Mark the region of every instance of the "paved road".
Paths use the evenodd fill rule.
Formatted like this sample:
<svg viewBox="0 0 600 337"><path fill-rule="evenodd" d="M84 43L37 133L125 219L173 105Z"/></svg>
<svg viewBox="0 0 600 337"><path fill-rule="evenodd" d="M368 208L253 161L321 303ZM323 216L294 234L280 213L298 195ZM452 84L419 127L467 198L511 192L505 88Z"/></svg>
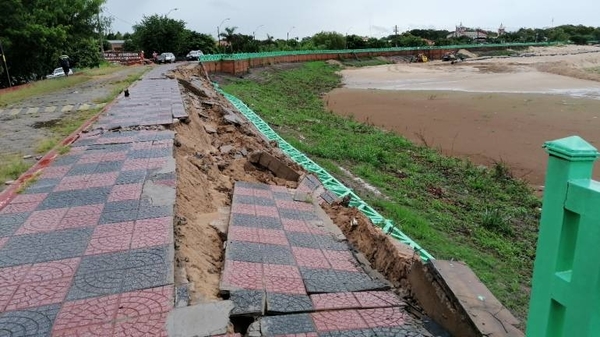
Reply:
<svg viewBox="0 0 600 337"><path fill-rule="evenodd" d="M109 75L97 77L85 83L50 94L30 98L11 106L0 108L0 156L8 154L33 154L36 145L42 140L51 136L50 130L38 127L44 123L62 119L69 114L81 111L103 107L105 105L94 103L110 94L118 83L133 74L143 71L143 67L129 67Z"/></svg>
<svg viewBox="0 0 600 337"><path fill-rule="evenodd" d="M166 130L150 130L114 132L95 129L75 142L69 154L61 156L42 172L41 177L0 211L0 336L161 336L166 316L173 305L173 207L175 200L175 163L172 153L174 132ZM132 125L131 110L145 112L136 116L138 123L148 120L172 120L172 110L181 104L177 81L160 77L162 67L154 70L134 86L137 91L130 99L120 99L96 125ZM167 95L172 104L165 104Z"/></svg>

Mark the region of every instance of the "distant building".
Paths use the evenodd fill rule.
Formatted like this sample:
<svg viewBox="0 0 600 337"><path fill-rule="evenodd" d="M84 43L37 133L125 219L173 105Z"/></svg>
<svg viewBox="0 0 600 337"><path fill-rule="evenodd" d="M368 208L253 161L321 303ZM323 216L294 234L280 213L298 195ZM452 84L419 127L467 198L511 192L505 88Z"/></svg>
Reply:
<svg viewBox="0 0 600 337"><path fill-rule="evenodd" d="M471 38L473 40L482 42L486 40L488 36L487 32L484 31L480 29L474 29L476 30L465 28L461 22L460 25L456 27L455 32L452 33L447 36L448 39L453 38L458 38L466 36L467 37Z"/></svg>
<svg viewBox="0 0 600 337"><path fill-rule="evenodd" d="M502 36L502 35L506 34L506 30L505 26L502 25L504 24L501 24L498 30L498 36Z"/></svg>
<svg viewBox="0 0 600 337"><path fill-rule="evenodd" d="M110 51L121 52L123 51L123 46L125 42L125 40L108 40L109 45L110 43L111 49Z"/></svg>

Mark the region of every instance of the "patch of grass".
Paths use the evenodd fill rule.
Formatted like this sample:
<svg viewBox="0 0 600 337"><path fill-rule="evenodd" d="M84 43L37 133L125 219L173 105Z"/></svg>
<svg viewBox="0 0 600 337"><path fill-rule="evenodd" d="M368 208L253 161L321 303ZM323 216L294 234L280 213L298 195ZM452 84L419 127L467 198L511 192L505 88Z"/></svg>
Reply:
<svg viewBox="0 0 600 337"><path fill-rule="evenodd" d="M68 146L61 145L57 150L60 155L62 155L66 154L70 152L71 148L72 147Z"/></svg>
<svg viewBox="0 0 600 337"><path fill-rule="evenodd" d="M9 155L0 155L0 182L2 185L6 181L15 180L31 166L31 165L24 161L21 155L13 154Z"/></svg>
<svg viewBox="0 0 600 337"><path fill-rule="evenodd" d="M81 70L81 74L82 73L89 76L102 76L111 74L124 69L126 67L125 66L117 64L105 63L101 63L100 67L94 68L90 68Z"/></svg>
<svg viewBox="0 0 600 337"><path fill-rule="evenodd" d="M595 74L600 74L600 67L591 67L589 68L588 68L583 69L587 72Z"/></svg>
<svg viewBox="0 0 600 337"><path fill-rule="evenodd" d="M91 77L83 75L76 75L78 76L73 76L51 79L35 82L29 86L15 91L4 93L0 96L0 107L10 105L31 97L47 94L54 92L80 84L91 79Z"/></svg>
<svg viewBox="0 0 600 337"><path fill-rule="evenodd" d="M83 123L97 114L101 109L91 109L86 111L78 111L70 114L50 127L49 128L58 139L62 139L68 136L79 128Z"/></svg>
<svg viewBox="0 0 600 337"><path fill-rule="evenodd" d="M330 113L325 108L321 98L323 94L339 86L341 80L337 72L339 67L321 62L312 62L295 69L270 72L268 77L252 79L235 80L224 86L226 91L239 97L267 121L289 142L308 155L340 178L338 166L343 166L381 191L388 197L366 200L385 216L391 219L407 234L438 258L464 260L496 296L521 320L525 320L529 299L529 292L538 228L540 200L535 197L526 183L513 179L509 169L501 162L491 169L481 168L466 160L445 157L434 149L413 144L401 136Z"/></svg>
<svg viewBox="0 0 600 337"><path fill-rule="evenodd" d="M35 148L35 153L40 154L44 154L46 153L55 147L58 142L56 138L47 138L40 141Z"/></svg>

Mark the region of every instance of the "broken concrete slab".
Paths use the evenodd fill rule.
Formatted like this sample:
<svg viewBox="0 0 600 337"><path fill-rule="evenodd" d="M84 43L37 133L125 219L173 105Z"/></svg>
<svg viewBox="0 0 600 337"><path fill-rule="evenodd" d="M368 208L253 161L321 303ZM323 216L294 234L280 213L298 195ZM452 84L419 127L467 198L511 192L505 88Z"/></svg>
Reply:
<svg viewBox="0 0 600 337"><path fill-rule="evenodd" d="M221 146L220 149L221 154L227 154L231 152L234 148L234 146L230 145L223 145L225 146Z"/></svg>
<svg viewBox="0 0 600 337"><path fill-rule="evenodd" d="M243 124L243 123L240 118L239 118L235 115L232 113L226 113L223 117L223 118L225 121L227 123L235 125L239 125Z"/></svg>
<svg viewBox="0 0 600 337"><path fill-rule="evenodd" d="M300 176L297 172L289 167L282 161L273 156L268 153L262 152L255 152L250 155L249 160L252 163L267 169L271 171L275 176L289 181L297 181Z"/></svg>
<svg viewBox="0 0 600 337"><path fill-rule="evenodd" d="M455 336L475 337L486 336L523 337L523 333L516 327L520 323L494 296L483 284L466 264L455 261L434 260L424 264L420 262L414 265L409 275L412 292L428 315Z"/></svg>
<svg viewBox="0 0 600 337"><path fill-rule="evenodd" d="M229 322L229 315L234 306L233 301L221 301L212 303L196 305L183 308L177 308L171 311L168 316L166 326L168 335L174 337L204 337L226 333Z"/></svg>
<svg viewBox="0 0 600 337"><path fill-rule="evenodd" d="M151 181L146 181L143 186L142 197L148 199L152 206L163 206L174 205L176 196L176 191L173 187L157 184Z"/></svg>
<svg viewBox="0 0 600 337"><path fill-rule="evenodd" d="M206 125L203 125L204 128L206 132L210 134L214 134L217 133L217 129L214 127L210 125L204 124Z"/></svg>

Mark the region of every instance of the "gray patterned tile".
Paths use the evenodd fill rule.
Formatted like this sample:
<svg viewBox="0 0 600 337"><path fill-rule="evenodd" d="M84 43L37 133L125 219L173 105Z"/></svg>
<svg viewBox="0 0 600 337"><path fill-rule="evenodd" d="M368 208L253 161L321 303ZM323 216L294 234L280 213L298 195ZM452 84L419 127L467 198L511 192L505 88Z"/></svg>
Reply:
<svg viewBox="0 0 600 337"><path fill-rule="evenodd" d="M49 336L51 332L52 326L60 308L59 304L51 305L23 310L0 313L0 336L7 336L13 337L22 336L26 337L31 336Z"/></svg>

